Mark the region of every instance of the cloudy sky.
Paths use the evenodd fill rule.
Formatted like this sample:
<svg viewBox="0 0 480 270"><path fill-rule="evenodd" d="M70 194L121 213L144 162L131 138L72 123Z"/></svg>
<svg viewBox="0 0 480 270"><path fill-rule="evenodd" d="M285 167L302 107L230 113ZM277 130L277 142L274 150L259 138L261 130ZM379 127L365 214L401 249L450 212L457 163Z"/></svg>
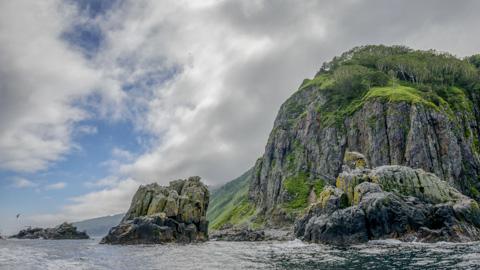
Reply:
<svg viewBox="0 0 480 270"><path fill-rule="evenodd" d="M480 52L479 1L363 1L359 0L305 1L264 0L232 1L204 0L200 1L58 0L0 0L0 233L9 234L26 225L52 226L65 220L74 221L126 211L132 195L140 184L156 181L162 184L192 175L200 175L208 185L219 185L238 176L249 168L261 154L276 113L281 103L296 90L302 80L313 76L323 62L354 46L366 44L401 44L420 49L432 48L462 56Z"/></svg>

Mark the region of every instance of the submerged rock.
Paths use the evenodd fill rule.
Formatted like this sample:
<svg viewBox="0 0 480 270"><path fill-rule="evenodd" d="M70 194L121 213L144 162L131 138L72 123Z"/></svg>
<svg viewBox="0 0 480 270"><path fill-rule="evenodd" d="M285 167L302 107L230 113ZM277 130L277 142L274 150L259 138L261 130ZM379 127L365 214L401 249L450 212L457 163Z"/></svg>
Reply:
<svg viewBox="0 0 480 270"><path fill-rule="evenodd" d="M108 234L102 239L101 243L106 244L151 244L173 242L178 242L187 243L208 240L208 222L206 219L206 213L209 201L209 192L206 186L200 181L200 177L191 177L185 180L177 180L170 182L169 186L163 187L155 183L143 186L138 189L133 198L129 209L119 225L111 229Z"/></svg>
<svg viewBox="0 0 480 270"><path fill-rule="evenodd" d="M350 167L340 174L336 182L337 187L326 186L316 203L310 206L303 217L298 218L295 225L295 235L305 241L332 244L350 244L368 241L372 239L393 238L426 242L445 241L471 241L480 239L480 210L476 201L462 194L446 182L441 180L433 174L403 166L383 166L369 170L362 167L352 168ZM342 198L347 198L347 203L341 203Z"/></svg>
<svg viewBox="0 0 480 270"><path fill-rule="evenodd" d="M29 228L22 230L17 234L9 237L11 238L26 239L52 239L56 240L63 239L90 239L86 232L78 232L76 227L69 223L66 222L54 228L45 228L47 229L39 228Z"/></svg>

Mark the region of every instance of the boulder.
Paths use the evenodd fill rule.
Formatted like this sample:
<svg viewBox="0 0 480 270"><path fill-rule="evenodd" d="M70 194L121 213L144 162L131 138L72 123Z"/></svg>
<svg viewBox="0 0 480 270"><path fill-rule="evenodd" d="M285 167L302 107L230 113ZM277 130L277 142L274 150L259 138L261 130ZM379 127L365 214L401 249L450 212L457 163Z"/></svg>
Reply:
<svg viewBox="0 0 480 270"><path fill-rule="evenodd" d="M208 222L206 218L206 213L209 201L209 192L206 186L200 181L200 177L191 177L187 179L171 181L169 186L163 187L155 183L139 187L133 198L129 209L119 225L111 229L108 234L101 241L102 244L155 244L173 242L186 243L204 241L208 240Z"/></svg>
<svg viewBox="0 0 480 270"><path fill-rule="evenodd" d="M337 210L330 215L324 214L319 216L315 216L309 220L304 229L303 240L311 242L331 244L341 245L365 242L368 240L368 233L366 224L365 213L355 206Z"/></svg>
<svg viewBox="0 0 480 270"><path fill-rule="evenodd" d="M17 234L9 237L11 238L26 239L51 239L55 240L66 239L89 239L89 236L84 232L78 232L76 227L69 223L65 222L56 227L43 229L44 228L29 228L22 230Z"/></svg>

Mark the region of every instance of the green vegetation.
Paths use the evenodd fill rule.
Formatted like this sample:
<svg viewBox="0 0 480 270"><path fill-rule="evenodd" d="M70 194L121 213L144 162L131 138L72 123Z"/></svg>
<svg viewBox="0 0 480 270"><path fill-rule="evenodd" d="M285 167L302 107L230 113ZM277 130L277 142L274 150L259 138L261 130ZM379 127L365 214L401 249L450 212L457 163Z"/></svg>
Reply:
<svg viewBox="0 0 480 270"><path fill-rule="evenodd" d="M474 186L472 186L470 190L473 197L476 198L480 197L480 193L476 187Z"/></svg>
<svg viewBox="0 0 480 270"><path fill-rule="evenodd" d="M425 93L411 87L401 85L393 88L391 86L383 87L372 87L364 97L363 100L377 99L381 99L390 102L400 102L404 101L413 104L420 104L434 108L438 110L439 109L436 104L429 100Z"/></svg>
<svg viewBox="0 0 480 270"><path fill-rule="evenodd" d="M298 175L288 178L283 181L283 186L292 199L285 203L284 207L289 210L303 209L307 206L308 202L308 198L312 188L317 196L321 193L325 184L324 180L320 179L312 180L309 179L307 174L303 173L299 173Z"/></svg>
<svg viewBox="0 0 480 270"><path fill-rule="evenodd" d="M472 103L469 97L474 90L477 94L480 90L480 78L479 74L480 60L480 55L476 55L463 59L459 59L447 53L443 53L431 50L427 51L414 50L401 46L385 46L381 45L357 47L324 64L321 69L312 80L305 80L302 84L299 91L304 91L312 85L326 97L326 103L320 103L318 107L323 125L327 126L335 124L341 125L346 116L350 115L362 107L366 101L378 98L390 102L408 102L414 104L431 107L437 110L443 111L452 116L457 112L472 112ZM302 114L298 112L297 116Z"/></svg>
<svg viewBox="0 0 480 270"><path fill-rule="evenodd" d="M255 206L248 201L248 187L250 176L253 170L249 170L241 176L218 189L213 191L211 195L210 204L207 213L207 218L209 221L209 227L212 229L218 229L227 224L231 224L235 225L249 223L251 218L255 213Z"/></svg>

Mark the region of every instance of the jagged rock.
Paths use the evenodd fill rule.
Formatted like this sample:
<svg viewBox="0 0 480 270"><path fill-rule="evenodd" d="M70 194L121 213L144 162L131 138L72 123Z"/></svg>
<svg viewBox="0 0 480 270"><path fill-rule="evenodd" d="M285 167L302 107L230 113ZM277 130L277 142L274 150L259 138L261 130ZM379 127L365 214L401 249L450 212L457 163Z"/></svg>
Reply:
<svg viewBox="0 0 480 270"><path fill-rule="evenodd" d="M432 203L440 203L450 201L456 201L467 198L467 197L451 186L447 182L443 181L433 174L425 172L421 169L413 169L408 167L395 165L388 165L375 168L371 170L367 169L348 171L340 173L336 182L337 187L343 190L347 195L350 202L354 202L355 193L355 189L360 183L367 182L377 183L383 190L393 192L407 196L413 196Z"/></svg>
<svg viewBox="0 0 480 270"><path fill-rule="evenodd" d="M360 169L349 170L340 174L337 180L337 188L328 187L323 191L327 194L338 194L331 201L320 195L317 203L311 206L305 215L296 221L295 232L296 236L306 241L333 244L350 244L366 241L370 239L393 238L428 242L441 241L471 241L480 239L480 209L476 201L462 194L448 184L432 174L402 166L383 166L372 170ZM334 201L339 194L347 194L349 208Z"/></svg>
<svg viewBox="0 0 480 270"><path fill-rule="evenodd" d="M10 238L27 239L51 239L55 240L66 239L89 239L89 236L84 232L78 232L76 227L69 223L66 222L54 228L48 228L44 229L40 228L29 228L22 230L16 235L10 236Z"/></svg>
<svg viewBox="0 0 480 270"><path fill-rule="evenodd" d="M173 242L179 242L186 243L204 241L208 240L208 222L206 219L206 213L209 201L209 192L206 186L200 181L200 177L191 177L185 180L177 180L170 182L169 186L163 187L155 183L139 187L133 198L129 209L119 225L111 229L107 236L102 239L101 243L108 244L149 244Z"/></svg>
<svg viewBox="0 0 480 270"><path fill-rule="evenodd" d="M362 198L369 193L381 192L382 191L381 187L377 184L368 182L364 182L359 184L354 188L353 205L358 205Z"/></svg>
<svg viewBox="0 0 480 270"><path fill-rule="evenodd" d="M320 194L318 199L316 203L310 205L306 211L305 215L296 220L294 227L295 234L302 235L304 234L305 227L310 219L315 216L328 215L339 209L344 208L348 206L348 198L342 190L329 185L329 186L324 187L324 189Z"/></svg>
<svg viewBox="0 0 480 270"><path fill-rule="evenodd" d="M344 157L344 165L351 169L361 169L368 168L367 160L363 154L356 152L352 152L346 151Z"/></svg>

